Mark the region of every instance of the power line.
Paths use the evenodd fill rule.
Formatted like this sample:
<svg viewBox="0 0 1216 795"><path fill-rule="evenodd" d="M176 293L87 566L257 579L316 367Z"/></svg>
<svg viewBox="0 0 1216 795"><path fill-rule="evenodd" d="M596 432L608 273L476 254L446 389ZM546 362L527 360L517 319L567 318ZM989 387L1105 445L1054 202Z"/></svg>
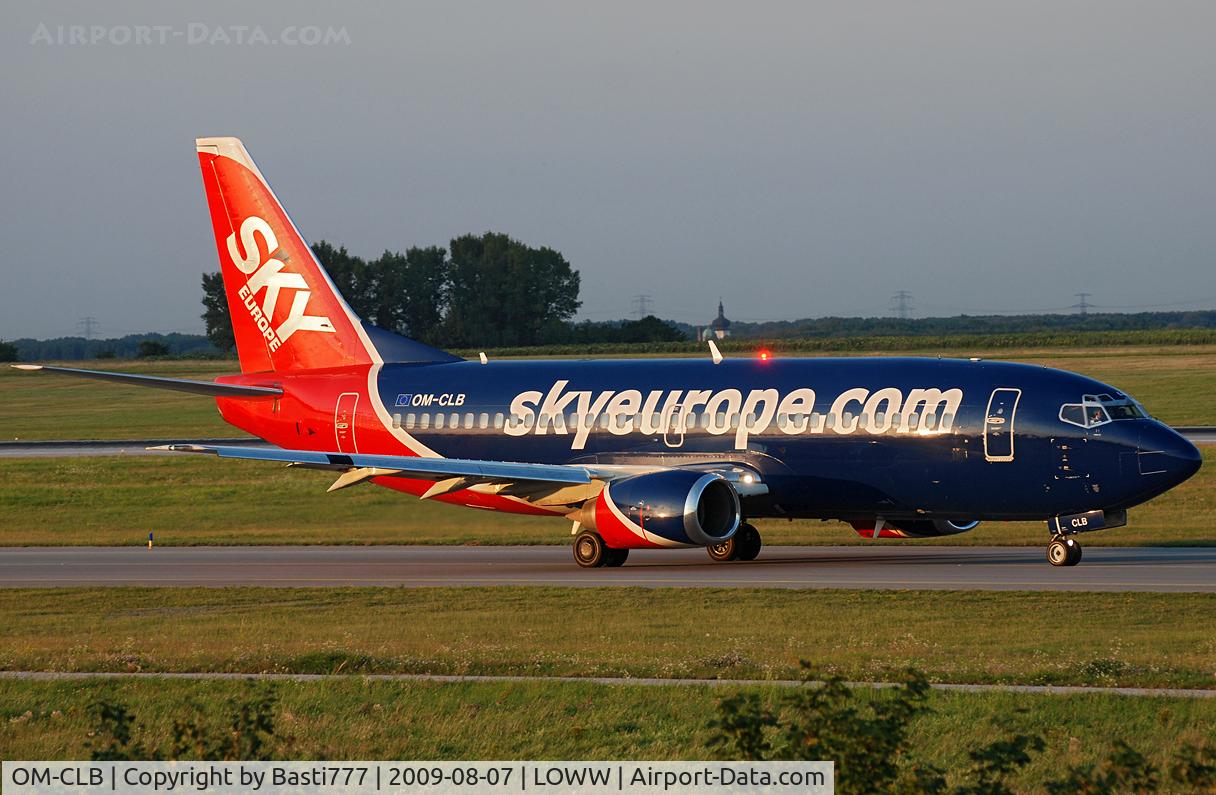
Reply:
<svg viewBox="0 0 1216 795"><path fill-rule="evenodd" d="M76 325L77 329L82 331L84 337L88 340L93 339L95 333L100 327L100 323L93 317L89 316L81 319Z"/></svg>
<svg viewBox="0 0 1216 795"><path fill-rule="evenodd" d="M652 314L651 308L653 304L652 297L646 294L640 294L634 296L631 301L632 310L636 317L640 320Z"/></svg>
<svg viewBox="0 0 1216 795"><path fill-rule="evenodd" d="M1078 302L1070 306L1070 308L1079 310L1079 314L1083 317L1087 315L1090 308L1094 308L1095 305L1089 302L1089 298L1092 294L1085 292L1074 293L1076 298L1078 298Z"/></svg>
<svg viewBox="0 0 1216 795"><path fill-rule="evenodd" d="M908 319L913 308L912 303L912 294L906 290L899 290L891 297L891 308L900 319Z"/></svg>

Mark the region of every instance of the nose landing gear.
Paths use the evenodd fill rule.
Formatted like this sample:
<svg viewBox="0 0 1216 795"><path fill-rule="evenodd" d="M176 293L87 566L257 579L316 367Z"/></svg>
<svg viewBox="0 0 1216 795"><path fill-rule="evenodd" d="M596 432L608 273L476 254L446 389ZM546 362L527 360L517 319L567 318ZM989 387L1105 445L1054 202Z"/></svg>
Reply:
<svg viewBox="0 0 1216 795"><path fill-rule="evenodd" d="M1047 548L1047 559L1052 566L1075 566L1080 562L1082 555L1082 548L1072 536L1056 535L1052 539Z"/></svg>

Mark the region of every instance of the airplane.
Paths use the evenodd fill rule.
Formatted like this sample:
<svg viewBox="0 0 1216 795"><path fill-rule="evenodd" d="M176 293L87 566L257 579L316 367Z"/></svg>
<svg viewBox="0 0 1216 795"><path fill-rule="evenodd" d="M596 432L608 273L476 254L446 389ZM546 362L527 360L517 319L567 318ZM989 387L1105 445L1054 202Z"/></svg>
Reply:
<svg viewBox="0 0 1216 795"><path fill-rule="evenodd" d="M621 566L632 549L704 547L714 561L754 561L763 545L753 519L775 518L843 519L865 538L927 538L967 532L982 521L1045 520L1048 526L1047 559L1053 566L1073 566L1082 558L1077 534L1127 524L1127 509L1158 496L1194 475L1202 463L1198 449L1122 391L1088 377L1040 366L969 359L890 357L827 358L723 357L711 341L708 358L645 360L468 360L373 326L354 315L238 138L197 138L196 147L229 306L241 373L210 382L27 364L18 367L211 396L225 421L275 446L171 444L158 449L282 463L336 474L331 491L369 483L444 503L571 520L574 560L584 568Z"/></svg>

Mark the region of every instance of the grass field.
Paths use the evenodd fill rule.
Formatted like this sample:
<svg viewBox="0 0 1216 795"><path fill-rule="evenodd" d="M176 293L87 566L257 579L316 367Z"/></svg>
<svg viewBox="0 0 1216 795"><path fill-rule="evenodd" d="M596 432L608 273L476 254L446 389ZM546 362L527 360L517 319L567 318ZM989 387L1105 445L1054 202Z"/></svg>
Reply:
<svg viewBox="0 0 1216 795"><path fill-rule="evenodd" d="M568 683L474 683L447 685L364 681L354 677L347 681L275 684L271 692L276 696L274 757L282 759L715 759L722 751L706 748L718 700L728 692L704 687L638 687ZM1037 791L1036 783L1058 775L1063 766L1095 762L1108 756L1116 740L1126 740L1160 766L1178 745L1210 743L1216 716L1216 701L1088 695L1062 696L936 693L930 697L931 712L915 720L905 753L913 760L955 770L967 767L967 751L1001 736L1003 726L1044 736L1048 746L1014 782L1017 792ZM0 682L0 756L9 759L88 758L92 723L87 706L101 698L127 703L141 725L135 737L163 745L175 719L199 716L218 724L229 711L225 703L257 698L266 686L243 682L140 681L112 682ZM862 692L862 701L887 698L884 693ZM750 687L768 700L775 696L771 689Z"/></svg>
<svg viewBox="0 0 1216 795"><path fill-rule="evenodd" d="M1216 688L1216 595L977 592L902 592L676 589L514 588L489 589L68 589L0 591L0 670L502 674L747 679L797 678L801 658L854 680L884 682L911 666L942 682L1143 686Z"/></svg>
<svg viewBox="0 0 1216 795"><path fill-rule="evenodd" d="M327 495L332 475L266 463L185 455L156 457L0 459L0 545L118 545L143 543L151 529L161 544L380 544L384 543L465 544L569 543L569 522L559 518L538 518L476 511L418 499L368 484ZM1132 510L1130 526L1085 535L1084 545L1216 545L1216 446L1205 446L1205 467L1188 482L1147 504ZM918 541L860 539L848 526L837 522L764 520L757 522L767 544L879 544L1044 545L1048 537L1043 523L986 523L964 535Z"/></svg>
<svg viewBox="0 0 1216 795"><path fill-rule="evenodd" d="M196 396L82 380L51 374L28 373L0 366L0 440L163 438L193 438L240 435L220 418L211 399ZM1177 345L1149 347L1001 349L947 352L954 356L978 355L986 358L1037 363L1082 373L1113 384L1135 396L1163 421L1176 425L1216 425L1216 345ZM209 380L219 374L237 372L236 361L163 361L145 362L113 360L69 363L74 366ZM864 355L900 354L905 351L868 352ZM933 355L933 351L917 350L915 355Z"/></svg>

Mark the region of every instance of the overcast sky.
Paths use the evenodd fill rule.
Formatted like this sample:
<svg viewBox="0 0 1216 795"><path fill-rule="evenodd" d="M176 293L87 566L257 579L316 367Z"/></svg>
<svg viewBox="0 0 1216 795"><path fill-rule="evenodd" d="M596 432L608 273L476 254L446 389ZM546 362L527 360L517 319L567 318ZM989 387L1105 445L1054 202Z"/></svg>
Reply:
<svg viewBox="0 0 1216 795"><path fill-rule="evenodd" d="M895 290L912 292L917 316L1066 308L1082 290L1107 307L1213 308L1216 294L1216 2L1150 2L686 3L466 3L318 4L211 0L189 12L169 3L6 3L0 14L0 130L4 144L0 190L0 337L68 335L85 315L97 318L104 337L151 330L201 331L199 276L218 267L192 141L198 135L239 135L309 240L328 239L365 256L491 229L561 250L582 274L583 318L627 317L633 295L648 294L658 315L704 323L723 295L729 318L751 320L842 314L887 315ZM235 26L255 26L274 40L289 26L330 28L339 41L327 45L237 44ZM70 25L101 26L102 42L72 46ZM137 26L156 26L149 44L123 43ZM189 41L221 29L234 43Z"/></svg>

